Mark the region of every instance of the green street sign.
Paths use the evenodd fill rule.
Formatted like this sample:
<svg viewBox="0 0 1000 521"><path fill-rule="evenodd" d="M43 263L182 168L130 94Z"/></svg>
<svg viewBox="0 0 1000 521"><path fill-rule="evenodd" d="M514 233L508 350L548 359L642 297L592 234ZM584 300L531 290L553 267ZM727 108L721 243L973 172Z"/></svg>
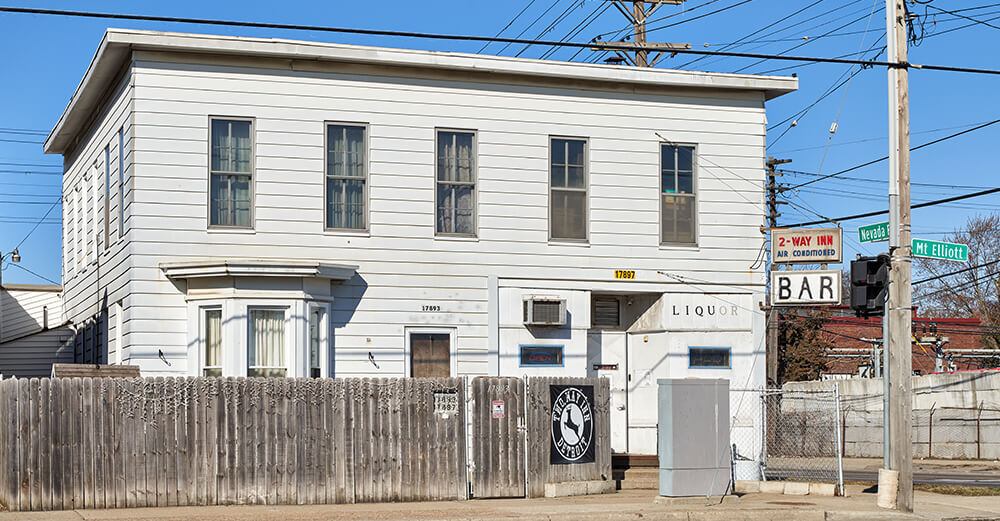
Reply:
<svg viewBox="0 0 1000 521"><path fill-rule="evenodd" d="M912 239L912 256L921 257L960 262L968 262L968 246L963 244L959 244L919 239Z"/></svg>
<svg viewBox="0 0 1000 521"><path fill-rule="evenodd" d="M886 222L885 222L862 226L858 230L860 242L872 242L889 241L889 223Z"/></svg>

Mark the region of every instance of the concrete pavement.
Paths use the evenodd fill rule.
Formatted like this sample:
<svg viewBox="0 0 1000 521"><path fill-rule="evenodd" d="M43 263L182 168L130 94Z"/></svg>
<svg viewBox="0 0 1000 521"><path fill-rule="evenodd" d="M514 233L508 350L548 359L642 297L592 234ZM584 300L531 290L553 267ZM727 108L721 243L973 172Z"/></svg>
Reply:
<svg viewBox="0 0 1000 521"><path fill-rule="evenodd" d="M903 514L876 508L874 494L862 493L862 486L848 486L848 498L749 494L720 505L707 505L703 497L654 505L655 491L627 490L612 494L563 498L479 500L470 501L348 505L171 507L161 508L20 513L0 513L0 521L118 521L127 520L176 521L197 519L207 521L308 521L318 520L341 521L385 521L404 520L427 521L535 521L661 520L706 521L720 520L768 521L791 520L815 521L888 520L1000 520L1000 497L960 497L916 492L916 514Z"/></svg>

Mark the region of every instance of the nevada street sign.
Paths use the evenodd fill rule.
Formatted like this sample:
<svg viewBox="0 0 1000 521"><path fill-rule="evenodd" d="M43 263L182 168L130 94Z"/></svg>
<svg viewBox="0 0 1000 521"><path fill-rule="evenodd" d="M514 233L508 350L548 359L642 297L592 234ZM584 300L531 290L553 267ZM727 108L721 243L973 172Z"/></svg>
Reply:
<svg viewBox="0 0 1000 521"><path fill-rule="evenodd" d="M919 239L912 239L912 256L960 262L968 262L968 246L963 244L959 244Z"/></svg>
<svg viewBox="0 0 1000 521"><path fill-rule="evenodd" d="M838 228L805 228L801 229L771 229L771 240L772 262L782 264L807 264L840 263L842 259L842 230Z"/></svg>
<svg viewBox="0 0 1000 521"><path fill-rule="evenodd" d="M787 271L771 270L771 298L774 305L831 304L839 304L841 300L841 270L809 270Z"/></svg>
<svg viewBox="0 0 1000 521"><path fill-rule="evenodd" d="M862 226L858 230L860 242L877 242L889 240L889 223L886 222Z"/></svg>

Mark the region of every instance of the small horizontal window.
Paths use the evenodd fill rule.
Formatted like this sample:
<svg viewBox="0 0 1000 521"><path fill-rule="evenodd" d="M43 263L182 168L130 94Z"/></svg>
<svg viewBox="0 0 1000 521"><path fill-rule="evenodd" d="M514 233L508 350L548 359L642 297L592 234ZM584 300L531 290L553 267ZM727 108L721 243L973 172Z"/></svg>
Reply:
<svg viewBox="0 0 1000 521"><path fill-rule="evenodd" d="M695 347L689 347L689 368L731 368L731 363L730 357L731 353L731 348Z"/></svg>
<svg viewBox="0 0 1000 521"><path fill-rule="evenodd" d="M520 345L520 366L564 366L563 355L564 345Z"/></svg>

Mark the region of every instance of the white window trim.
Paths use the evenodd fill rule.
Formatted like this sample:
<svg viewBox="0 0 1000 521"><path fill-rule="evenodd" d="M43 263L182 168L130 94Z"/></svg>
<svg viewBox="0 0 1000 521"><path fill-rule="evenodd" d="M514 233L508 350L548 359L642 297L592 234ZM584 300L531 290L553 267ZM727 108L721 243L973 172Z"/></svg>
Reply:
<svg viewBox="0 0 1000 521"><path fill-rule="evenodd" d="M206 212L206 226L208 230L221 231L234 231L243 232L249 230L255 230L255 223L256 183L257 179L256 172L256 135L257 129L256 118L252 117L228 116L209 116L208 121L207 157ZM212 124L215 120L232 121L245 121L250 122L251 156L250 161L250 171L246 173L228 172L233 174L250 176L250 207L249 226L215 225L211 223L211 201L212 197L211 186L213 173L212 166Z"/></svg>
<svg viewBox="0 0 1000 521"><path fill-rule="evenodd" d="M325 121L323 129L323 156L324 160L322 188L323 192L323 221L322 225L325 232L331 232L347 234L366 235L370 233L371 218L370 201L370 152L370 124L361 122ZM331 126L357 127L363 129L364 133L363 153L364 183L364 228L345 228L327 227L327 212L329 211L327 183L329 178L328 168L329 138L329 131Z"/></svg>
<svg viewBox="0 0 1000 521"><path fill-rule="evenodd" d="M659 142L658 147L659 166L658 171L657 188L658 236L658 244L663 247L697 248L699 244L699 208L700 202L698 180L699 175L698 168L699 148L697 144L691 143ZM663 242L663 226L664 222L663 207L663 199L664 195L662 178L663 164L663 146L690 147L694 149L692 155L692 192L690 196L694 201L694 213L692 221L693 230L692 237L694 242Z"/></svg>
<svg viewBox="0 0 1000 521"><path fill-rule="evenodd" d="M333 362L330 328L330 321L331 307L329 303L307 301L304 326L302 366L299 370L304 377L311 377L311 352L309 327L311 314L314 309L322 309L322 317L320 327L320 378L332 378L335 374L332 362Z"/></svg>
<svg viewBox="0 0 1000 521"><path fill-rule="evenodd" d="M446 127L435 128L433 157L434 161L433 167L434 173L434 196L433 219L434 235L438 238L463 238L468 239L479 238L479 224L478 211L479 195L479 178L478 131L473 129L462 129ZM437 228L438 218L437 212L440 202L438 198L438 186L443 182L438 179L438 153L439 137L442 132L472 134L472 154L473 166L472 171L473 181L469 183L447 183L451 184L471 184L473 188L473 233L438 232Z"/></svg>
<svg viewBox="0 0 1000 521"><path fill-rule="evenodd" d="M450 358L450 377L456 377L458 373L457 341L457 329L453 327L435 327L413 326L408 326L404 328L404 377L412 377L411 342L411 336L414 334L445 334L449 335Z"/></svg>
<svg viewBox="0 0 1000 521"><path fill-rule="evenodd" d="M124 127L121 127L118 132L118 225L118 240L123 239L125 234L125 207L124 203L125 195L125 166L124 158L125 154L124 131Z"/></svg>
<svg viewBox="0 0 1000 521"><path fill-rule="evenodd" d="M546 216L548 227L548 239L550 243L585 244L589 245L590 235L591 206L589 201L591 193L590 186L590 157L591 142L588 137L557 135L548 135L547 147L546 177L548 189L548 204L546 210ZM584 142L583 164L584 172L584 213L584 239L553 237L552 212L553 197L552 174L552 157L553 143L555 139L577 141ZM563 188L557 188L557 190L563 189L573 191L577 191L581 189Z"/></svg>
<svg viewBox="0 0 1000 521"><path fill-rule="evenodd" d="M226 317L222 305L207 305L199 306L198 313L198 363L197 376L204 376L204 370L208 368L205 363L207 352L207 339L204 335L207 323L206 316L207 312L212 311L220 311L221 360L222 364L218 367L225 375L226 348L224 326L226 321Z"/></svg>

